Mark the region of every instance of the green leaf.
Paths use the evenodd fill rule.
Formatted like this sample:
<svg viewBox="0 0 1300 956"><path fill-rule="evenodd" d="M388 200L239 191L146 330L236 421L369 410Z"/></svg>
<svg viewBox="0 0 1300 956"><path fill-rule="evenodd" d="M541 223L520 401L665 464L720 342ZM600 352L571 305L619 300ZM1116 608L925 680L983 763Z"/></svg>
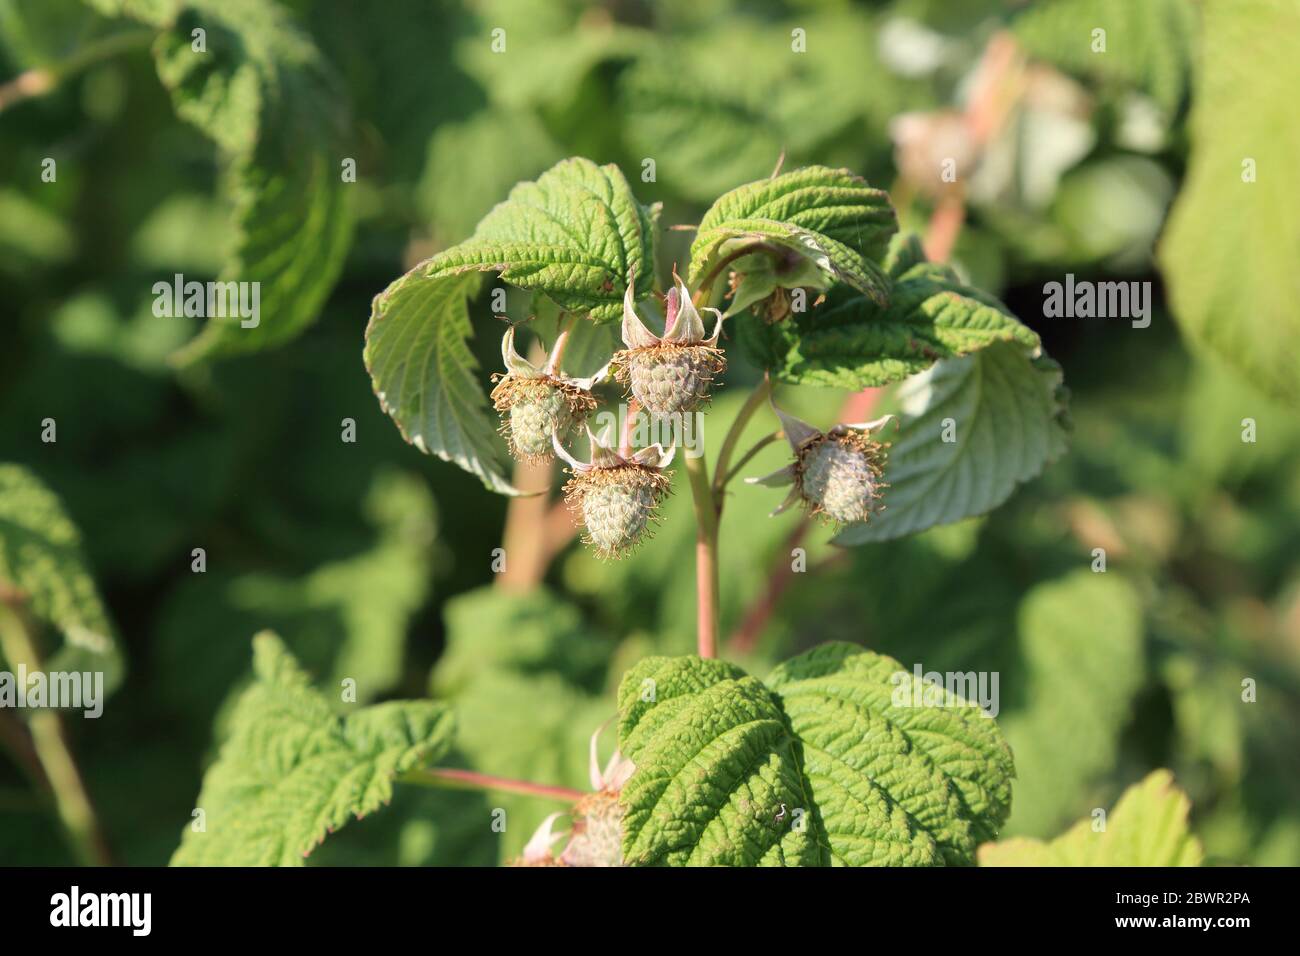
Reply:
<svg viewBox="0 0 1300 956"><path fill-rule="evenodd" d="M979 707L946 690L923 683L894 660L843 642L820 646L777 667L766 682L777 693L802 751L803 767L819 828L824 831L831 861L848 865L960 865L973 863L977 842L993 838L1011 810L1012 753L995 723ZM929 702L942 695L942 706Z"/></svg>
<svg viewBox="0 0 1300 956"><path fill-rule="evenodd" d="M623 858L628 865L695 865L772 866L815 865L821 857L812 826L795 810L812 810L801 774L795 743L774 696L761 682L716 659L650 657L627 672L619 688L619 747L637 768L619 798L626 811L623 823Z"/></svg>
<svg viewBox="0 0 1300 956"><path fill-rule="evenodd" d="M394 777L430 763L449 749L454 720L446 705L430 701L395 701L359 709L345 717L337 715L325 695L310 688L309 679L276 636L265 631L254 639L255 683L241 695L230 718L230 731L216 762L208 769L196 806L204 811L204 830L186 827L172 866L296 866L334 830L387 804L392 797Z"/></svg>
<svg viewBox="0 0 1300 956"><path fill-rule="evenodd" d="M776 668L765 685L730 664L691 657L647 659L628 671L620 687L620 749L637 767L623 791L625 859L635 865L937 865L973 863L976 841L994 836L1010 809L1012 756L993 721L957 695L922 684L891 659L845 643L822 645Z"/></svg>
<svg viewBox="0 0 1300 956"><path fill-rule="evenodd" d="M315 47L278 5L257 0L190 0L155 42L154 53L160 79L170 91L176 113L215 140L231 167L229 180L239 235L220 280L258 283L259 295L257 325L243 328L240 316L209 319L202 333L177 354L184 363L282 344L300 334L318 313L341 270L351 237L352 219L341 168L348 120L338 85ZM194 51L192 30L205 30L206 53ZM128 7L126 11L156 22L152 11Z"/></svg>
<svg viewBox="0 0 1300 956"><path fill-rule="evenodd" d="M1031 56L1042 58L1074 73L1115 81L1147 92L1170 115L1179 107L1187 86L1196 27L1196 9L1184 0L1051 0L1029 7L1013 21L1012 31ZM1094 49L1094 29L1105 29L1105 50Z"/></svg>
<svg viewBox="0 0 1300 956"><path fill-rule="evenodd" d="M1218 353L1263 390L1294 405L1300 402L1300 316L1293 305L1300 297L1300 275L1294 266L1300 258L1300 192L1294 174L1295 158L1300 152L1300 126L1294 122L1293 95L1300 86L1300 64L1292 40L1300 30L1300 7L1284 0L1210 0L1204 6L1204 32L1214 40L1200 60L1192 120L1192 148L1187 178L1174 206L1158 256L1176 317L1185 334L1197 345ZM1244 181L1247 160L1253 161L1254 181Z"/></svg>
<svg viewBox="0 0 1300 956"><path fill-rule="evenodd" d="M47 671L103 672L106 693L120 684L124 665L111 624L82 553L79 531L67 516L60 499L24 467L0 463L0 586L17 590L20 599L38 623L60 634L63 643L42 662Z"/></svg>
<svg viewBox="0 0 1300 956"><path fill-rule="evenodd" d="M1105 830L1094 830L1095 820L1091 818L1080 821L1068 831L1050 842L1021 838L983 845L979 851L979 865L992 867L1023 866L1197 867L1204 857L1201 843L1188 828L1189 799L1174 783L1172 773L1164 769L1154 771L1139 783L1127 789L1105 821Z"/></svg>
<svg viewBox="0 0 1300 956"><path fill-rule="evenodd" d="M814 261L829 281L844 282L882 304L888 301L889 280L878 263L887 250L889 239L897 230L896 215L885 191L873 188L848 170L811 166L739 187L719 198L701 220L691 251L690 285L697 287L704 279L714 280L728 256L755 243Z"/></svg>
<svg viewBox="0 0 1300 956"><path fill-rule="evenodd" d="M1015 342L1032 351L1041 345L1037 333L1021 323L997 300L961 283L953 271L942 265L924 263L912 267L892 286L889 305L882 308L865 295L832 292L828 302L774 323L751 321L737 323L736 338L782 382L854 389L890 384L931 367L936 361L966 355L997 342Z"/></svg>
<svg viewBox="0 0 1300 956"><path fill-rule="evenodd" d="M409 442L476 475L492 490L508 494L518 493L506 480L500 443L467 341L471 329L466 300L476 292L483 272L499 272L504 282L543 293L566 311L588 314L599 322L621 316L623 295L630 274L635 273L637 296L648 295L653 286L658 208L639 205L619 170L577 158L560 162L534 182L520 184L481 221L472 238L421 263L375 298L366 338L365 361L380 402Z"/></svg>
<svg viewBox="0 0 1300 956"><path fill-rule="evenodd" d="M1026 698L1023 707L1003 713L1000 721L1016 753L1021 771L1016 791L1016 809L1007 828L1015 833L1051 834L1086 796L1098 777L1116 764L1121 733L1131 720L1136 697L1144 682L1143 622L1141 604L1133 587L1114 570L1104 573L1081 570L1034 587L1020 605L1017 624Z"/></svg>
<svg viewBox="0 0 1300 956"><path fill-rule="evenodd" d="M864 524L845 527L834 540L837 544L854 545L900 537L990 511L1006 500L1017 485L1035 477L1065 449L1060 368L1046 357L1034 358L1018 342L999 342L968 356L942 361L901 384L898 399L903 421L887 457L885 476L884 511Z"/></svg>

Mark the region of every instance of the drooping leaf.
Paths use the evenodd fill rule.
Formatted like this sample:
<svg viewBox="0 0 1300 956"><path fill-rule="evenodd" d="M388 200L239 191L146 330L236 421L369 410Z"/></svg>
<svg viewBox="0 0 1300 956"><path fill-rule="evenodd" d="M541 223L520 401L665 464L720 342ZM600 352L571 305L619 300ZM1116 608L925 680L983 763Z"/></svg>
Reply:
<svg viewBox="0 0 1300 956"><path fill-rule="evenodd" d="M634 865L937 865L973 863L976 842L996 834L1010 807L1012 756L991 718L948 690L927 687L890 659L841 642L824 645L779 666L764 685L730 664L695 658L649 658L629 670L620 687L620 749L637 767L624 790L624 858Z"/></svg>
<svg viewBox="0 0 1300 956"><path fill-rule="evenodd" d="M1200 842L1188 827L1189 799L1177 786L1169 770L1155 770L1139 783L1127 789L1109 815L1104 818L1104 829L1097 828L1098 818L1092 817L1080 821L1062 835L1048 842L1025 838L986 844L979 848L979 865L984 866L1026 866L1197 867L1204 856Z"/></svg>
<svg viewBox="0 0 1300 956"><path fill-rule="evenodd" d="M1213 38L1200 60L1192 120L1192 149L1187 179L1173 207L1159 256L1177 321L1191 341L1221 355L1261 389L1292 404L1300 403L1300 320L1294 305L1300 295L1300 275L1294 266L1300 257L1300 219L1292 213L1300 204L1300 193L1293 172L1300 145L1300 126L1295 123L1291 100L1300 84L1300 64L1292 40L1300 29L1300 7L1285 0L1211 0L1204 4L1204 36Z"/></svg>
<svg viewBox="0 0 1300 956"><path fill-rule="evenodd" d="M366 337L365 360L378 398L409 442L478 476L492 491L516 493L504 476L501 446L466 340L472 332L466 300L476 292L483 272L498 272L505 282L543 293L563 309L602 321L621 316L623 295L629 278L634 273L638 297L652 289L658 209L639 205L618 169L577 158L560 162L534 182L520 184L481 221L472 238L421 263L375 298Z"/></svg>
<svg viewBox="0 0 1300 956"><path fill-rule="evenodd" d="M716 659L650 657L629 670L619 688L619 748L637 767L619 798L626 811L623 823L623 858L628 865L681 865L779 866L816 865L821 857L812 823L805 818L812 808L800 771L796 747L775 697L760 681Z"/></svg>
<svg viewBox="0 0 1300 956"><path fill-rule="evenodd" d="M998 342L964 357L944 360L901 384L898 396L903 421L889 451L885 473L884 511L864 524L848 526L834 538L836 544L853 545L895 538L990 511L1008 498L1017 485L1035 477L1065 449L1060 367L1045 357L1033 358L1019 342Z"/></svg>
<svg viewBox="0 0 1300 956"><path fill-rule="evenodd" d="M1048 0L1025 9L1011 24L1016 38L1030 54L1077 74L1112 80L1147 92L1170 115L1177 109L1188 85L1196 26L1196 8L1182 0ZM1103 29L1104 36L1093 33Z"/></svg>
<svg viewBox="0 0 1300 956"><path fill-rule="evenodd" d="M777 322L743 321L736 324L738 340L780 380L793 384L807 384L855 389L890 384L925 370L939 360L964 356L997 342L1015 342L1030 350L1039 348L1039 335L1021 323L998 300L963 284L946 266L922 263L905 272L892 286L889 305L883 308L866 296L833 291L826 302Z"/></svg>
<svg viewBox="0 0 1300 956"><path fill-rule="evenodd" d="M61 644L47 654L42 667L51 672L102 672L106 692L116 687L122 678L123 663L114 632L82 552L79 531L67 516L59 499L23 466L0 463L0 587L16 592L15 598L40 626L61 637Z"/></svg>
<svg viewBox="0 0 1300 956"><path fill-rule="evenodd" d="M254 639L254 684L241 695L230 718L228 736L215 763L208 769L195 807L203 811L203 829L187 826L171 864L179 866L297 866L332 831L389 803L396 776L434 761L450 748L454 722L447 705L431 701L392 701L339 716L325 695L311 688L308 678L277 637L265 631Z"/></svg>
<svg viewBox="0 0 1300 956"><path fill-rule="evenodd" d="M995 722L978 707L948 690L923 683L894 660L845 643L829 643L781 664L766 680L780 700L798 741L817 823L824 831L831 861L851 865L972 864L977 843L995 835L1011 810L1012 755Z"/></svg>
<svg viewBox="0 0 1300 956"><path fill-rule="evenodd" d="M887 303L889 281L879 263L897 226L896 215L885 193L848 171L814 165L736 188L719 198L702 218L691 251L690 283L694 288L702 281L716 279L727 258L748 246L762 246L775 255L799 256L813 261L829 280L844 282L882 304Z"/></svg>
<svg viewBox="0 0 1300 956"><path fill-rule="evenodd" d="M201 334L177 354L180 361L191 362L281 344L298 335L314 319L339 274L351 237L352 221L343 169L347 124L345 101L333 76L308 37L298 29L278 5L257 0L188 0L172 22L149 5L125 4L122 12L165 27L153 46L159 77L170 91L176 113L214 139L231 168L229 178L238 236L219 281L257 284L257 315L210 316ZM196 30L202 30L203 51L194 49Z"/></svg>

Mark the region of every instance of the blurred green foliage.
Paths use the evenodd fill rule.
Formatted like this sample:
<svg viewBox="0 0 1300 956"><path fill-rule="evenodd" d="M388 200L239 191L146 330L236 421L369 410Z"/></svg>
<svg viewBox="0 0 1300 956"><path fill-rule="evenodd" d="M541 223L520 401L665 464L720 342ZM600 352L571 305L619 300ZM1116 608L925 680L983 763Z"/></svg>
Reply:
<svg viewBox="0 0 1300 956"><path fill-rule="evenodd" d="M770 173L776 162L845 165L891 191L905 225L923 232L938 199L909 178L895 119L965 110L970 78L991 35L1008 28L1030 55L1029 96L984 150L966 196L966 221L951 258L960 275L1000 294L1063 366L1074 420L1069 453L990 516L841 552L816 528L803 537L808 573L787 575L798 515L767 519L772 492L735 485L722 518L722 633L735 631L767 600L774 605L741 662L753 673L825 638L855 641L931 671L999 671L1001 716L1019 768L1008 834L1049 838L1161 766L1173 769L1210 862L1300 864L1300 432L1295 413L1212 355L1184 343L1162 294L1149 329L1114 320L1042 319L1042 284L1064 276L1174 283L1174 306L1235 321L1229 358L1295 381L1293 322L1261 324L1233 309L1274 310L1294 277L1294 203L1265 198L1216 213L1238 187L1236 153L1272 155L1300 129L1293 115L1240 114L1222 77L1204 77L1195 4L992 0L475 2L392 0L378 8L332 0L248 1L286 40L333 100L303 108L275 84L286 64L259 44L248 69L272 104L269 179L354 156L358 181L342 186L356 231L305 254L295 339L280 347L177 368L172 357L201 331L193 319L155 317L150 287L174 274L213 280L239 255L241 199L247 155L179 120L146 43L61 75L53 91L0 110L0 460L22 464L57 496L76 528L125 660L125 679L99 720L67 722L116 861L157 865L171 857L250 666L252 634L272 627L321 686L354 677L361 702L432 695L452 702L460 726L450 765L586 788L589 736L614 713L612 687L639 656L693 649L693 525L684 488L669 501L657 536L626 561L603 564L573 545L552 564L544 589L519 596L491 586L506 506L470 476L407 447L373 396L360 354L370 298L420 258L461 240L510 187L571 154L621 165L641 203L664 202L663 224L695 223L716 193ZM398 788L392 806L328 839L312 863L491 863L516 853L551 805L537 799ZM112 0L0 0L0 81L57 64L132 26ZM48 801L8 758L0 762L0 864L68 862ZM713 450L758 374L737 357L706 421ZM800 418L829 425L845 393L802 388L781 398ZM1239 34L1225 0L1202 4L1236 41L1222 56L1244 67L1259 37ZM473 347L484 370L496 369L499 328L480 301ZM1157 273L1153 250L1171 201L1187 205ZM1231 119L1231 168L1215 181L1212 133ZM690 232L663 233L660 269L684 263ZM126 2L145 24L183 4ZM1226 220L1251 242L1251 255L1224 249ZM1212 283L1230 273L1251 292L1228 301ZM760 475L784 463L773 444L745 472ZM1108 28L1106 59L1090 55L1092 20ZM27 507L0 484L0 514ZM746 433L756 440L775 426L760 415ZM792 30L805 30L807 53L792 56ZM43 419L57 421L57 443L41 441ZM309 218L293 201L270 217ZM1250 16L1273 13L1272 0L1251 0ZM193 548L206 549L206 572L192 572ZM1106 573L1093 574L1094 548L1106 549ZM494 28L506 30L506 52L491 52ZM493 809L506 809L506 832L491 829ZM1292 109L1295 90L1266 104Z"/></svg>

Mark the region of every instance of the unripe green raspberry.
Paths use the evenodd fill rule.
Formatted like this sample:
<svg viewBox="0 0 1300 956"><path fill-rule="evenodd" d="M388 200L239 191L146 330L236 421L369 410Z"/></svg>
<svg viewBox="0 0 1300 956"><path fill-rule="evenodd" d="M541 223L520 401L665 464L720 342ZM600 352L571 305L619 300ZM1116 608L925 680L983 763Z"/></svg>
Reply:
<svg viewBox="0 0 1300 956"><path fill-rule="evenodd" d="M572 811L573 824L570 842L561 855L559 860L565 865L576 867L622 867L622 825L624 814L617 791L602 790L587 795L575 804Z"/></svg>
<svg viewBox="0 0 1300 956"><path fill-rule="evenodd" d="M713 334L706 338L703 323L683 282L675 275L675 286L666 295L666 328L663 336L653 335L636 313L633 290L631 284L625 293L622 335L626 349L616 354L612 361L620 381L630 385L633 396L643 408L657 416L693 411L707 401L712 381L727 368L721 350L717 347L722 325L722 314L713 308L717 321Z"/></svg>
<svg viewBox="0 0 1300 956"><path fill-rule="evenodd" d="M539 368L521 357L514 349L514 328L510 327L502 339L502 354L507 372L494 377L500 379L491 394L494 406L503 418L501 431L513 456L522 460L550 460L553 452L552 435L564 440L574 426L581 423L597 405L591 391L595 382L606 377L608 367L590 378L572 378L557 370L562 341L557 343L545 368Z"/></svg>
<svg viewBox="0 0 1300 956"><path fill-rule="evenodd" d="M605 436L597 437L588 430L591 449L591 462L582 462L572 457L557 439L553 440L554 451L569 465L571 477L564 489L566 501L580 513L587 531L585 539L594 546L599 557L621 557L644 538L661 502L670 489L671 482L665 470L673 457L675 446L666 450L658 443L633 452L628 449L615 450Z"/></svg>
<svg viewBox="0 0 1300 956"><path fill-rule="evenodd" d="M629 382L633 396L646 410L657 415L694 411L707 401L712 380L726 366L717 351L705 346L691 347L660 346L626 351L625 379Z"/></svg>
<svg viewBox="0 0 1300 956"><path fill-rule="evenodd" d="M574 424L574 416L566 397L560 388L551 387L539 390L536 397L519 400L509 408L509 441L517 456L523 458L546 458L552 454L551 434L556 433L564 439Z"/></svg>
<svg viewBox="0 0 1300 956"><path fill-rule="evenodd" d="M866 521L873 512L878 491L878 469L859 444L848 435L838 439L828 438L810 446L801 458L801 483L804 496L815 508L841 524Z"/></svg>
<svg viewBox="0 0 1300 956"><path fill-rule="evenodd" d="M774 514L800 502L811 512L839 524L864 523L881 510L880 495L887 486L882 480L887 445L874 440L872 433L897 420L891 415L863 424L837 424L825 433L773 406L782 424L782 431L796 457L793 462L768 475L746 479L747 483L771 486L794 486Z"/></svg>
<svg viewBox="0 0 1300 956"><path fill-rule="evenodd" d="M556 434L563 440L596 404L589 393L565 381L549 376L524 378L508 375L501 380L492 393L495 407L503 414L502 434L506 439L512 455L520 460L547 460L553 455L552 435Z"/></svg>
<svg viewBox="0 0 1300 956"><path fill-rule="evenodd" d="M575 475L566 486L566 496L580 508L588 539L600 557L619 557L631 550L641 540L667 489L668 479L656 469L630 464L596 469Z"/></svg>

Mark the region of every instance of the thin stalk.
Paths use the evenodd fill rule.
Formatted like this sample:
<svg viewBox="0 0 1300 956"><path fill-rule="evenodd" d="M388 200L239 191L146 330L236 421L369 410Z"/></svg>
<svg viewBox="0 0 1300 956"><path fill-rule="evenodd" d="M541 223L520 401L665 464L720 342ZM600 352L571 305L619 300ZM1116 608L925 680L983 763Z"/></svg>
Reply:
<svg viewBox="0 0 1300 956"><path fill-rule="evenodd" d="M768 445L785 437L783 430L778 430L763 437L743 455L736 462L723 478L719 473L719 480L715 482L715 492L719 497L719 504L721 504L721 496L727 486L752 459L764 448Z"/></svg>
<svg viewBox="0 0 1300 956"><path fill-rule="evenodd" d="M770 377L765 376L763 380L750 395L736 417L724 438L716 464L716 474L714 493L719 511L722 503L721 493L730 479L729 463L735 449L750 419L771 394L772 384Z"/></svg>
<svg viewBox="0 0 1300 956"><path fill-rule="evenodd" d="M718 544L718 513L709 477L707 464L702 454L695 457L686 456L685 466L690 482L697 523L696 554L697 622L697 652L700 657L707 659L717 657L719 586L717 556Z"/></svg>
<svg viewBox="0 0 1300 956"><path fill-rule="evenodd" d="M34 751L54 796L57 811L72 850L83 865L108 866L111 861L93 806L64 734L60 716L56 710L34 708L27 721ZM41 671L42 664L27 624L16 609L7 601L0 598L0 649L11 667L23 666L28 672Z"/></svg>
<svg viewBox="0 0 1300 956"><path fill-rule="evenodd" d="M448 789L513 793L570 803L575 803L586 795L581 791L566 787L542 784L479 773L474 771L451 768L430 768L407 772L398 782Z"/></svg>
<svg viewBox="0 0 1300 956"><path fill-rule="evenodd" d="M56 88L61 82L90 66L119 54L149 45L156 34L151 28L110 34L87 44L63 60L50 65L27 70L0 86L0 111L24 100L44 95Z"/></svg>
<svg viewBox="0 0 1300 956"><path fill-rule="evenodd" d="M567 346L571 333L578 319L578 315L575 313L562 316L559 325L560 330L555 343L552 348L545 370L549 375L555 375L560 367L564 351Z"/></svg>

